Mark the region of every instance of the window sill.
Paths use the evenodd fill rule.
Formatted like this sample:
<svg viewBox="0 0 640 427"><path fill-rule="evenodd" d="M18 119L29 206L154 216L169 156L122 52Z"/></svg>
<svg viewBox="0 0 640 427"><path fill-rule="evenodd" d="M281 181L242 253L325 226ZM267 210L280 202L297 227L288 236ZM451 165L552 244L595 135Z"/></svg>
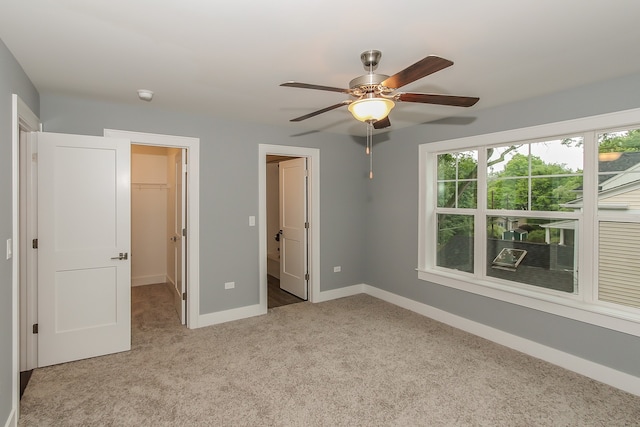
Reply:
<svg viewBox="0 0 640 427"><path fill-rule="evenodd" d="M423 270L417 269L419 279L471 293L571 319L640 337L640 315L621 309L593 304L579 300L577 296L570 294L564 296L530 291L526 289L503 285L486 280L479 280L473 276L462 273L458 274L453 272L437 270Z"/></svg>

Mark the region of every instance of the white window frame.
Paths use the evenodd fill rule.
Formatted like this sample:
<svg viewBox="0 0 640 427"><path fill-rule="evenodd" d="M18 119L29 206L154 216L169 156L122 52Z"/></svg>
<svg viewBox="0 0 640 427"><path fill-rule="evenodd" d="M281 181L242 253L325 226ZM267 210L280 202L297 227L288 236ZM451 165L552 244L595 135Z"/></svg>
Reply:
<svg viewBox="0 0 640 427"><path fill-rule="evenodd" d="M640 337L640 309L596 301L597 245L587 242L596 242L598 218L603 219L603 215L597 216L597 164L596 134L615 128L640 128L640 108L624 111L494 133L423 144L419 145L419 181L418 278L426 281L599 326ZM578 219L578 229L576 234L582 243L578 250L578 266L586 266L579 271L579 292L575 294L548 290L542 288L486 278L486 227L478 227L478 219L501 211L486 210L486 188L487 170L479 167L478 174L478 209L452 210L452 213L468 214L470 210L475 216L475 263L481 263L474 274L435 267L435 224L437 199L436 184L437 154L444 152L478 150L479 163L484 159L486 165L486 147L515 143L556 139L566 135L584 137L584 163L583 192L584 208L580 213L527 211L526 216Z"/></svg>

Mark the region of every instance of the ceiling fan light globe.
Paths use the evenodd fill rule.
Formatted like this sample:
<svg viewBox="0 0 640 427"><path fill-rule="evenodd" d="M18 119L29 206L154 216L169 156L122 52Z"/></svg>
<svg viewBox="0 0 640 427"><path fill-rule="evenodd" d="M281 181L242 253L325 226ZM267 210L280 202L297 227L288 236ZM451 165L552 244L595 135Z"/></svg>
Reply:
<svg viewBox="0 0 640 427"><path fill-rule="evenodd" d="M395 104L392 100L385 98L365 98L353 102L349 104L348 109L357 120L364 122L377 121L385 118L390 112L392 108L394 108Z"/></svg>

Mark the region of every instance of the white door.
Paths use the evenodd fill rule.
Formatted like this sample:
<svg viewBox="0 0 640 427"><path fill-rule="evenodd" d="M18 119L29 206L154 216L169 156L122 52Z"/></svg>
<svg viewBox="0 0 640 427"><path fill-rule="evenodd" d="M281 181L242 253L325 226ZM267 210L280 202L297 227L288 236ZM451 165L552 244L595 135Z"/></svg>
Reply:
<svg viewBox="0 0 640 427"><path fill-rule="evenodd" d="M307 301L308 286L307 271L308 260L307 255L307 176L306 157L279 162L279 181L280 189L279 194L280 228L282 232L280 244L281 259L280 264L280 288Z"/></svg>
<svg viewBox="0 0 640 427"><path fill-rule="evenodd" d="M122 139L38 132L38 366L44 366L118 352L130 350L131 324L130 303L131 295L130 278L130 141Z"/></svg>
<svg viewBox="0 0 640 427"><path fill-rule="evenodd" d="M187 192L186 185L187 181L186 176L186 149L180 149L175 156L174 162L175 180L174 179L175 197L173 204L175 211L175 220L171 239L173 244L175 272L174 305L182 324L186 322L186 288L186 233L183 231L186 230L186 202Z"/></svg>

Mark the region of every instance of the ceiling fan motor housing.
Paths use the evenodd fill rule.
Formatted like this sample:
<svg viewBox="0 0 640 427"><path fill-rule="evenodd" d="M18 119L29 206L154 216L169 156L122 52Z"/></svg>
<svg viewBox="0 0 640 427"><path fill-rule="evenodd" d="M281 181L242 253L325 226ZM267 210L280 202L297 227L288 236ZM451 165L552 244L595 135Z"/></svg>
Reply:
<svg viewBox="0 0 640 427"><path fill-rule="evenodd" d="M367 74L358 77L350 81L349 86L352 91L354 96L361 96L370 93L380 92L379 89L382 82L389 78L389 76L381 74Z"/></svg>

